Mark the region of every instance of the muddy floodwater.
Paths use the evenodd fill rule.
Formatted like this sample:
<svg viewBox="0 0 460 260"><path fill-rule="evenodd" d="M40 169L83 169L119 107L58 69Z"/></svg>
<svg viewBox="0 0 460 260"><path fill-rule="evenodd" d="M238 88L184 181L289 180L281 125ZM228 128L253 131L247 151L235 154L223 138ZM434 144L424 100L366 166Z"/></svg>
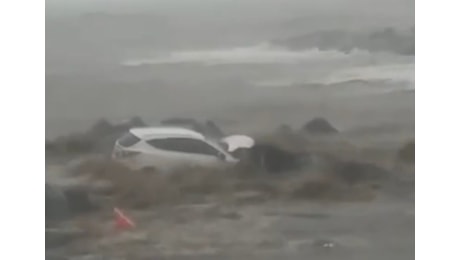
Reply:
<svg viewBox="0 0 460 260"><path fill-rule="evenodd" d="M117 229L114 225L113 207L120 206L113 200L99 201L97 210L89 213L77 215L55 226L52 230L77 230L78 235L68 243L47 248L47 259L153 259L238 259L278 259L282 257L289 259L413 259L415 242L414 229L414 173L405 171L397 178L382 183L371 193L358 191L358 197L349 197L348 191L342 194L345 199L335 197L327 200L317 199L269 196L263 195L259 189L221 193L212 190L204 196L182 193L178 199L170 194L170 189L153 186L151 192L144 184L137 195L144 199L151 199L157 203L145 208L139 209L128 204L121 204L121 209L135 224L135 228L124 230ZM62 187L68 187L74 185L93 185L97 181L78 177L66 177L62 162L50 161L48 167L47 182ZM221 185L231 181L225 180L215 185ZM283 178L274 180L280 182L282 187ZM208 184L202 186L210 189ZM350 189L349 193L357 191ZM289 190L283 189L289 194ZM129 181L130 177L124 179Z"/></svg>
<svg viewBox="0 0 460 260"><path fill-rule="evenodd" d="M95 206L91 212L74 214L62 221L46 228L46 260L70 259L74 260L245 259L409 260L414 258L414 199L415 171L412 162L398 162L399 149L415 138L414 21L413 3L402 4L398 1L326 1L266 0L262 1L172 1L116 1L84 1L63 6L55 1L47 1L46 34L46 134L47 148L59 137L85 132L101 118L115 125L133 117L141 118L147 125L157 125L164 119L174 117L191 118L204 122L211 119L227 135L273 136L278 129L289 129L302 139L289 139L289 146L322 157L368 164L388 174L375 182L348 183L325 178L313 185L308 177L325 174L320 169L296 170L308 180L289 179L283 171L266 183L265 175L252 180L250 171L239 173L234 179L206 172L179 179L133 174L108 165L87 167L85 173L73 174L71 169L86 160L109 155L114 136L101 136L91 140L105 149L75 153L55 152L46 154L46 182L60 188L74 186L98 190L89 192ZM336 130L324 136L309 135L302 127L309 121L318 117L326 119ZM118 207L135 222L136 228L121 231L114 228L113 207ZM107 183L116 187L110 196L100 191Z"/></svg>
<svg viewBox="0 0 460 260"><path fill-rule="evenodd" d="M325 205L303 202L270 202L256 205L228 206L210 203L206 204L177 206L172 208L147 211L128 211L129 217L135 221L137 227L130 231L114 231L112 221L109 217L86 220L90 222L93 228L102 230L97 236L79 240L72 245L46 250L50 257L54 256L69 257L61 259L153 259L228 259L278 259L282 257L289 259L303 259L307 258L323 259L414 259L414 202L401 200L382 200L364 203L346 203Z"/></svg>

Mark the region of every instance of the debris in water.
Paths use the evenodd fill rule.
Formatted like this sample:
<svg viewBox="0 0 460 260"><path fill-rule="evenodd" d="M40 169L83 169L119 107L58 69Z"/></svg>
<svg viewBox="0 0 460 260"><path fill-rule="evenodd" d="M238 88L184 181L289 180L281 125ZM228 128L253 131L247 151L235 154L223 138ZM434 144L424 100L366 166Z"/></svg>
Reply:
<svg viewBox="0 0 460 260"><path fill-rule="evenodd" d="M135 223L123 213L120 209L116 208L114 208L115 220L115 228L118 230L122 230L131 229L135 227Z"/></svg>

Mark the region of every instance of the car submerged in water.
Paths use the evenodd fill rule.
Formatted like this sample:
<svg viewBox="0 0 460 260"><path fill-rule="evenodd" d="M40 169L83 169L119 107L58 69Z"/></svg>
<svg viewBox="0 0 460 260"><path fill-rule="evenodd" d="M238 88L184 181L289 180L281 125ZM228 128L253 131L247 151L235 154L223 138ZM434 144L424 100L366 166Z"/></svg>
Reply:
<svg viewBox="0 0 460 260"><path fill-rule="evenodd" d="M154 169L164 171L169 171L177 168L193 166L206 167L216 167L220 168L234 165L240 161L231 153L239 147L248 148L255 143L252 138L245 136L226 137L221 140L212 140L207 138L202 134L193 130L180 127L143 127L141 128L132 128L120 138L116 140L112 154L112 158L133 170L143 170Z"/></svg>

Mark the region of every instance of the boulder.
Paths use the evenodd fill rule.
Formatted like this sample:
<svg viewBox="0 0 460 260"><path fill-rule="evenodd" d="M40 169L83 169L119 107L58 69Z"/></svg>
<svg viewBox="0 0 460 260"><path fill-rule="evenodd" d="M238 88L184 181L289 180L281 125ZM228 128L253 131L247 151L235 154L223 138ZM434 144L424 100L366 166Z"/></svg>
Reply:
<svg viewBox="0 0 460 260"><path fill-rule="evenodd" d="M308 133L313 134L333 134L338 133L338 130L329 123L326 119L322 118L314 118L305 124L302 128L302 130Z"/></svg>
<svg viewBox="0 0 460 260"><path fill-rule="evenodd" d="M280 173L290 171L298 170L305 166L305 159L306 155L300 153L296 153L284 150L280 148L270 144L256 143L253 147L249 149L249 157L252 163L256 165L260 168L269 173Z"/></svg>
<svg viewBox="0 0 460 260"><path fill-rule="evenodd" d="M79 188L70 188L63 191L63 192L67 201L69 208L72 214L80 214L89 212L95 209L96 207L91 201L88 192L83 189Z"/></svg>
<svg viewBox="0 0 460 260"><path fill-rule="evenodd" d="M289 125L283 124L282 123L275 131L275 136L274 136L283 146L284 147L293 150L301 151L305 149L308 143L305 137L305 136L298 132L293 130Z"/></svg>
<svg viewBox="0 0 460 260"><path fill-rule="evenodd" d="M415 162L415 140L414 140L407 142L398 152L398 159L399 161L411 164L414 164Z"/></svg>
<svg viewBox="0 0 460 260"><path fill-rule="evenodd" d="M64 220L70 216L70 209L66 198L64 194L61 190L46 183L45 186L45 225L47 226L56 222Z"/></svg>
<svg viewBox="0 0 460 260"><path fill-rule="evenodd" d="M60 139L57 143L59 148L60 146L60 150L65 152L66 153L88 153L92 151L94 147L94 139L84 135L72 135L74 136L69 136L68 138Z"/></svg>
<svg viewBox="0 0 460 260"><path fill-rule="evenodd" d="M86 133L89 135L94 136L102 136L112 132L114 130L114 126L107 121L107 120L103 118L99 120L89 129L90 130Z"/></svg>
<svg viewBox="0 0 460 260"><path fill-rule="evenodd" d="M355 184L361 182L378 181L387 179L391 177L391 173L385 169L378 166L374 164L365 162L349 161L337 161L332 164L332 174L349 184Z"/></svg>
<svg viewBox="0 0 460 260"><path fill-rule="evenodd" d="M110 124L106 119L101 119L94 124L86 133L82 134L93 139L100 138L116 134L120 135L132 128L139 127L143 127L147 125L141 118L136 116L129 119L121 122L117 124Z"/></svg>
<svg viewBox="0 0 460 260"><path fill-rule="evenodd" d="M45 148L47 152L50 152L62 154L80 154L97 152L110 153L117 138L118 138L130 129L136 127L142 127L146 125L140 117L135 117L118 124L110 124L107 120L103 119L98 120L90 129L85 132L59 137L53 141L46 140Z"/></svg>
<svg viewBox="0 0 460 260"><path fill-rule="evenodd" d="M84 231L77 229L56 229L46 228L45 231L45 249L58 248L56 247L64 246L78 239L82 238L86 236L86 234Z"/></svg>
<svg viewBox="0 0 460 260"><path fill-rule="evenodd" d="M224 134L223 132L217 125L214 121L208 120L205 124L205 135L208 136L216 138L220 138L224 136Z"/></svg>
<svg viewBox="0 0 460 260"><path fill-rule="evenodd" d="M73 216L81 214L86 213L97 208L90 199L89 195L87 191L83 189L75 187L65 188L52 185L46 183L45 194L45 221L46 226L52 225L70 218Z"/></svg>

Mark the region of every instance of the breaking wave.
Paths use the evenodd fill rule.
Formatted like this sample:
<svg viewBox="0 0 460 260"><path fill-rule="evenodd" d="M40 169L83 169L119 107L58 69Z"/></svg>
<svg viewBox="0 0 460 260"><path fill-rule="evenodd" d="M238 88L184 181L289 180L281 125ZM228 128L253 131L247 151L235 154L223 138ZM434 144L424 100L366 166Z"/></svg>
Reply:
<svg viewBox="0 0 460 260"><path fill-rule="evenodd" d="M234 65L235 70L230 71L231 75L238 75L250 85L259 88L296 87L313 87L330 86L339 87L343 90L347 89L377 92L410 91L415 90L414 75L414 62L412 57L385 52L371 52L361 49L354 49L348 52L333 49L325 50L314 48L299 50L290 49L286 47L276 46L269 43L262 43L257 45L242 47L195 50L177 50L166 53L158 53L149 58L125 60L122 65L131 67L155 65L187 65L210 66ZM254 74L247 74L244 66L260 66L261 70ZM264 70L263 66L277 66L275 70Z"/></svg>
<svg viewBox="0 0 460 260"><path fill-rule="evenodd" d="M151 58L143 59L134 59L123 61L121 65L128 66L156 65L161 64L173 64L196 63L206 65L244 64L292 64L308 62L316 62L365 57L371 56L368 51L355 49L347 53L342 52L338 50L327 50L325 51L314 48L300 51L290 50L286 48L273 46L267 43L263 43L257 45L246 47L239 47L224 49L196 50L187 50L177 51L166 54L158 54Z"/></svg>
<svg viewBox="0 0 460 260"><path fill-rule="evenodd" d="M281 46L295 50L299 50L308 49L314 47L319 47L323 50L340 50L344 52L348 52L356 48L373 52L383 52L392 53L400 55L413 56L415 55L415 27L412 27L407 30L399 30L395 28L388 27L377 30L358 32L337 30L321 31L300 35L284 39L279 39L271 41L274 45Z"/></svg>
<svg viewBox="0 0 460 260"><path fill-rule="evenodd" d="M388 64L376 66L356 67L351 68L342 70L337 72L333 74L327 79L327 83L331 83L345 81L355 80L359 79L364 80L386 80L408 82L414 83L415 79L415 66L412 62L408 64Z"/></svg>
<svg viewBox="0 0 460 260"><path fill-rule="evenodd" d="M347 68L331 72L330 74L320 79L314 80L286 78L278 78L252 82L252 85L259 88L297 87L313 88L322 87L336 87L346 91L350 88L369 91L376 93L385 93L397 91L415 91L415 76L414 78L415 66L413 63L405 63L403 64L395 64L373 65Z"/></svg>

